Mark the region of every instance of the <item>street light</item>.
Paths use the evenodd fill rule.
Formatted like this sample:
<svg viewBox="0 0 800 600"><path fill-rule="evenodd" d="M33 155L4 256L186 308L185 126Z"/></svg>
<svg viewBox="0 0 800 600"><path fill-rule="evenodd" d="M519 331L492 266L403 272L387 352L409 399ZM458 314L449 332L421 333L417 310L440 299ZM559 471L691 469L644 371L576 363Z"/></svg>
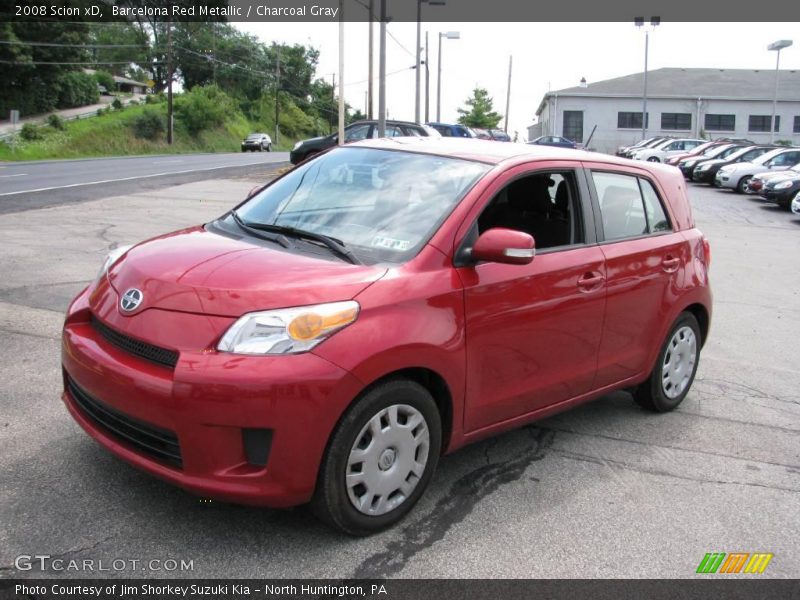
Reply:
<svg viewBox="0 0 800 600"><path fill-rule="evenodd" d="M460 32L456 31L450 31L448 32L439 32L438 57L438 70L437 93L437 117L436 115L437 123L441 121L440 111L441 113L441 95L442 51L442 38L451 39L460 39Z"/></svg>
<svg viewBox="0 0 800 600"><path fill-rule="evenodd" d="M420 94L421 94L420 88L421 54L421 7L423 2L433 6L441 6L446 4L446 0L417 0L417 26L416 49L416 76L415 99L415 122L421 124Z"/></svg>
<svg viewBox="0 0 800 600"><path fill-rule="evenodd" d="M773 101L773 107L770 131L770 142L774 142L775 132L776 113L778 93L779 79L779 71L780 51L785 48L789 47L793 44L793 40L779 40L767 46L768 51L776 51L777 53L774 96Z"/></svg>
<svg viewBox="0 0 800 600"><path fill-rule="evenodd" d="M649 29L644 26L644 17L635 17L634 22L636 27L643 27L645 32L645 58L644 73L643 96L642 125L642 139L646 139L647 123L647 90L648 68L649 38L649 32L660 24L660 17L654 16L650 18L651 29Z"/></svg>

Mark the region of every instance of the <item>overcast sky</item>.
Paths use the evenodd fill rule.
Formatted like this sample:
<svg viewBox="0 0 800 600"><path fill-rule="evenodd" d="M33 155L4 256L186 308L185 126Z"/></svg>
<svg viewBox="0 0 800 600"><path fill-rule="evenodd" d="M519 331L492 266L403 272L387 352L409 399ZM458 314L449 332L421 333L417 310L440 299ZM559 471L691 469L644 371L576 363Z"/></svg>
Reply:
<svg viewBox="0 0 800 600"><path fill-rule="evenodd" d="M518 131L521 139L527 136L527 126L534 122L536 109L545 92L578 85L582 76L592 82L643 71L645 34L631 23L422 23L423 46L425 31L429 30L430 56L430 119L435 121L438 31L460 31L461 40L443 40L442 87L442 122L456 122L458 111L475 86L485 87L493 99L495 110L505 114L509 54L513 56L509 132ZM781 69L800 69L800 40L797 23L662 23L650 36L649 69L668 67L748 68L774 70L776 55L765 48L774 40L797 37L795 45L781 52ZM386 78L387 107L390 118L414 120L415 70L408 68L415 64L416 23L393 22L387 28L398 41L387 35L387 73L401 71ZM318 76L329 80L338 69L338 23L236 23L239 28L257 36L262 42L299 43L313 46L320 50ZM364 111L367 74L368 24L363 22L345 23L345 98L348 103ZM377 117L378 29L375 23L375 90L374 109ZM422 83L422 115L424 119L424 69Z"/></svg>

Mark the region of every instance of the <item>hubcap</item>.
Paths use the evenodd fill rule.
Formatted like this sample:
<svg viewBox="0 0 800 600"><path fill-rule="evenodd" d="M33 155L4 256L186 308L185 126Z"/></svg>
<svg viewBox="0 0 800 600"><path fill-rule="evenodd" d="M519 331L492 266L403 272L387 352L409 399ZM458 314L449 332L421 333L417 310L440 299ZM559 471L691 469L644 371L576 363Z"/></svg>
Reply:
<svg viewBox="0 0 800 600"><path fill-rule="evenodd" d="M424 416L416 409L408 405L393 405L380 411L367 422L357 436L348 457L345 479L346 486L351 503L359 512L372 516L386 514L406 501L418 484L427 464L430 445L429 431Z"/></svg>
<svg viewBox="0 0 800 600"><path fill-rule="evenodd" d="M669 399L674 399L684 392L689 385L697 358L697 341L694 331L689 326L683 326L677 330L669 342L662 367L662 386L663 392Z"/></svg>

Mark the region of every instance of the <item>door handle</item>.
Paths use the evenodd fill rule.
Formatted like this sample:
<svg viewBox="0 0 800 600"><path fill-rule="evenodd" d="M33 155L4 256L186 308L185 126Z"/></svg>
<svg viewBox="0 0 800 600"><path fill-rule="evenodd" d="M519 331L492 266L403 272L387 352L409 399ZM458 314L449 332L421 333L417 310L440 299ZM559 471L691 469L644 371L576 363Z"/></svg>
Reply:
<svg viewBox="0 0 800 600"><path fill-rule="evenodd" d="M662 266L664 271L669 273L674 272L677 270L680 264L680 258L669 255L662 260Z"/></svg>
<svg viewBox="0 0 800 600"><path fill-rule="evenodd" d="M601 286L605 278L602 274L595 272L587 272L578 280L577 285L582 292L589 292L594 290Z"/></svg>

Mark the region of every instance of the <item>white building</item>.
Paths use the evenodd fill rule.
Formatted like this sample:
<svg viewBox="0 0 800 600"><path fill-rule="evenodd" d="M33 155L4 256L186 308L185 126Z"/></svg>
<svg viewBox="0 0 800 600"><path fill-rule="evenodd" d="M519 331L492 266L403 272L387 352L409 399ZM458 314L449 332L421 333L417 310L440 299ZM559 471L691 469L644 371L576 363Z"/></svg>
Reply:
<svg viewBox="0 0 800 600"><path fill-rule="evenodd" d="M756 142L769 142L775 83L775 70L664 68L648 72L647 111L647 136L698 137L712 139L727 137L747 138ZM558 135L584 144L597 126L588 146L599 151L614 152L619 146L633 143L642 138L642 112L643 72L589 84L582 81L579 86L546 93L536 111L538 122L528 128L528 140L543 135ZM800 145L800 70L780 70L774 141L785 140Z"/></svg>

